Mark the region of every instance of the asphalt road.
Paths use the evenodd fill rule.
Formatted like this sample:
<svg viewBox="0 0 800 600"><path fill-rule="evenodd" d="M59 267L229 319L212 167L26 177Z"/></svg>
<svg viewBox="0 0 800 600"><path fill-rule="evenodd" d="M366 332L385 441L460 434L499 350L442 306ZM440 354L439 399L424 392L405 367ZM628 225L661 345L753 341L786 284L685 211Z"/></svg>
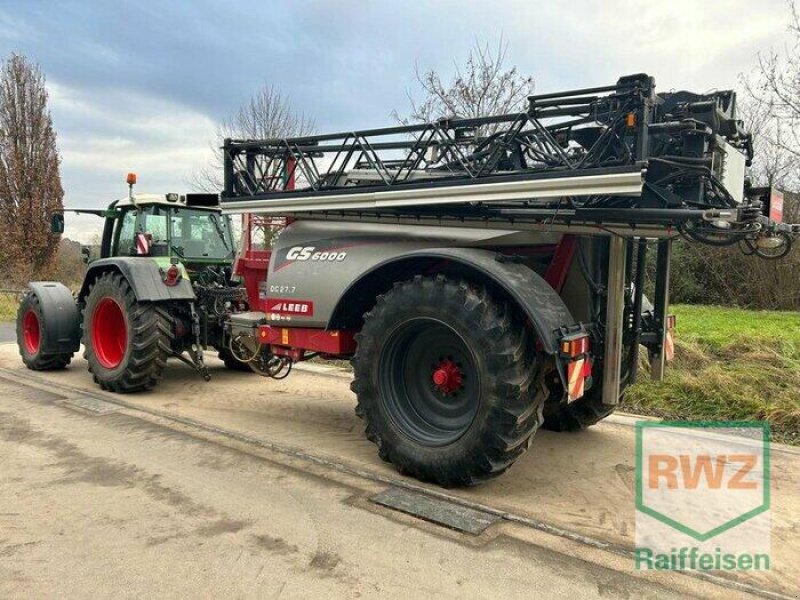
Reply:
<svg viewBox="0 0 800 600"><path fill-rule="evenodd" d="M434 532L359 507L355 490L124 414L92 416L53 403L58 396L0 381L0 463L3 472L0 557L0 594L3 598L144 596L149 597L319 597L388 596L545 596L553 598L628 597L679 597L676 593L573 558L551 554L536 547L497 540L475 547L443 532Z"/></svg>
<svg viewBox="0 0 800 600"><path fill-rule="evenodd" d="M15 342L16 340L16 327L15 323L11 322L0 322L0 343Z"/></svg>
<svg viewBox="0 0 800 600"><path fill-rule="evenodd" d="M654 575L633 572L631 559L620 553L631 541L631 427L613 421L586 435L565 437L543 433L517 467L494 483L469 490L443 490L402 478L376 457L374 447L363 440L360 423L354 416L346 378L329 373L297 372L281 383L229 372L210 359L214 379L208 385L187 369L174 364L156 392L122 397L97 392L81 358L61 373L33 373L20 368L14 345L0 347L0 597L376 597L485 597L602 598L740 597L742 591L674 573ZM774 491L773 548L778 568L766 579L746 583L794 595L796 573L797 454L775 452ZM373 503L374 494L404 486L457 502L493 507L509 515L478 535L453 530Z"/></svg>

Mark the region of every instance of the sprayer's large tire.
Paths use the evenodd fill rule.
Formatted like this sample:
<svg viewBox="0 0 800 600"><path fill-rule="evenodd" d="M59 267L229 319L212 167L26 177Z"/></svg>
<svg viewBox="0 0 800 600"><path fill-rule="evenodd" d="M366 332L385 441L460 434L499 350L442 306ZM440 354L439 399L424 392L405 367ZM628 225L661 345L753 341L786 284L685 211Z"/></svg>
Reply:
<svg viewBox="0 0 800 600"><path fill-rule="evenodd" d="M16 329L19 352L26 367L32 370L44 371L62 369L71 362L73 353L45 353L42 349L42 342L45 338L46 329L48 325L44 319L39 298L33 293L29 291L24 294L18 309Z"/></svg>
<svg viewBox="0 0 800 600"><path fill-rule="evenodd" d="M249 363L240 361L233 355L228 348L218 349L218 357L224 364L227 369L237 371L253 373Z"/></svg>
<svg viewBox="0 0 800 600"><path fill-rule="evenodd" d="M582 397L569 404L549 403L545 406L543 428L548 430L562 432L582 430L596 424L610 415L615 411L616 407L611 405L607 405L602 402L602 381L595 383L591 389Z"/></svg>
<svg viewBox="0 0 800 600"><path fill-rule="evenodd" d="M559 403L560 397L554 403L545 403L543 429L560 432L584 430L611 415L618 406L605 405L602 400L602 392L603 382L602 378L603 368L602 362L598 362L593 369L594 383L586 395L570 404ZM627 387L629 381L630 348L624 348L623 355L622 390ZM643 317L646 321L652 318L653 305L647 297L643 295ZM618 405L622 403L624 396L620 396Z"/></svg>
<svg viewBox="0 0 800 600"><path fill-rule="evenodd" d="M509 306L492 298L484 287L449 280L440 275L396 283L393 289L378 298L375 306L365 317L363 329L357 337L358 347L353 359L354 379L351 387L359 399L356 413L366 421L366 437L377 445L380 457L392 463L402 473L447 486L472 485L503 473L525 452L542 420L542 401L534 392L540 364L529 333L514 320Z"/></svg>
<svg viewBox="0 0 800 600"><path fill-rule="evenodd" d="M585 395L571 403L567 404L563 402L546 402L544 409L544 422L542 427L548 430L560 432L579 431L596 424L610 415L616 410L617 406L604 404L602 400L603 376L603 362L598 362L593 369L594 383ZM622 391L628 386L629 371L625 366L629 363L629 355L630 349L625 349L623 352ZM619 397L619 403L623 402L624 394Z"/></svg>
<svg viewBox="0 0 800 600"><path fill-rule="evenodd" d="M84 355L96 382L105 390L121 393L137 392L152 388L160 379L172 347L173 332L169 313L163 305L156 303L138 302L130 286L124 277L117 273L105 273L94 282L86 299L83 321L83 333Z"/></svg>

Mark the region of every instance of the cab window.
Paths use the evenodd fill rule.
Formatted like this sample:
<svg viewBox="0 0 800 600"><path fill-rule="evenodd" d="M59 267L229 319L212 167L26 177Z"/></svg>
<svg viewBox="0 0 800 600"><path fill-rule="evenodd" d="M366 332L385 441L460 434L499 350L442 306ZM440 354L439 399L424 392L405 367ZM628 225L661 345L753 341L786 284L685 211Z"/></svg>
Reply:
<svg viewBox="0 0 800 600"><path fill-rule="evenodd" d="M137 233L142 233L147 234L149 243L149 254L152 256L169 256L169 239L168 235L167 210L163 207L156 205L148 207L141 212L137 227Z"/></svg>
<svg viewBox="0 0 800 600"><path fill-rule="evenodd" d="M227 259L233 257L234 249L228 218L213 211L180 207L175 208L170 220L172 240L172 249L182 258L196 258Z"/></svg>
<svg viewBox="0 0 800 600"><path fill-rule="evenodd" d="M119 221L114 247L114 255L123 256L133 255L135 252L135 230L138 213L137 209L130 209L125 211Z"/></svg>

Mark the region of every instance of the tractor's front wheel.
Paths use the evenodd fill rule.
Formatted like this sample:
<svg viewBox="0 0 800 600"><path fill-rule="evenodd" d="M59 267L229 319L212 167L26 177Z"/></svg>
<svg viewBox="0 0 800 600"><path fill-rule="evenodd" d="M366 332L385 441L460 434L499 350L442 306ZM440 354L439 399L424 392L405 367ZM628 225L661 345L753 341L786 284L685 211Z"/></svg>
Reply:
<svg viewBox="0 0 800 600"><path fill-rule="evenodd" d="M138 302L127 280L118 273L105 273L98 278L92 286L86 299L83 322L83 342L85 349L85 357L96 382L105 390L122 393L136 392L152 388L160 379L168 357L171 353L173 333L169 315L165 308L158 303Z"/></svg>
<svg viewBox="0 0 800 600"><path fill-rule="evenodd" d="M526 450L542 419L542 399L534 393L540 363L529 332L514 320L510 307L480 286L439 277L422 277L396 284L394 288L380 297L374 309L366 315L353 361L354 377L352 388L359 400L356 412L366 420L366 437L378 445L380 457L394 464L400 472L448 486L472 485L503 473Z"/></svg>
<svg viewBox="0 0 800 600"><path fill-rule="evenodd" d="M241 361L235 357L229 348L218 349L218 357L224 364L227 369L237 371L253 373L249 363Z"/></svg>
<svg viewBox="0 0 800 600"><path fill-rule="evenodd" d="M17 339L19 351L23 361L28 369L42 371L63 369L72 360L73 352L59 353L45 352L43 343L46 329L50 324L45 322L40 299L32 292L28 290L23 297L18 309L17 320Z"/></svg>

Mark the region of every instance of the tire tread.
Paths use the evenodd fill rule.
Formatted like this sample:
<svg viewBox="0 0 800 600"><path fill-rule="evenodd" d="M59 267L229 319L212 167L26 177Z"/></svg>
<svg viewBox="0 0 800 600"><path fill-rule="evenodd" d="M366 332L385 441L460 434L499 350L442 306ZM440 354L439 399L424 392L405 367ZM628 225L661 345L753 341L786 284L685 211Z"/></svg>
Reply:
<svg viewBox="0 0 800 600"><path fill-rule="evenodd" d="M380 457L394 465L399 472L446 486L475 485L504 473L530 445L533 435L542 423L544 398L536 393L540 362L534 348L531 334L516 322L508 304L494 300L485 287L463 280L454 281L443 276L418 276L409 280L395 283L391 290L378 297L372 310L365 314L364 326L357 338L358 346L351 363L354 369L354 379L350 387L357 394L356 414L365 420L365 437L377 445ZM395 432L381 429L388 426L379 413L379 392L370 379L371 364L378 354L378 345L390 325L404 307L415 306L433 296L445 303L455 301L467 320L474 322L473 330L477 346L484 357L488 372L482 373L489 383L485 388L491 391L483 401L490 405L482 421L472 424L480 429L471 438L476 441L459 455L426 463L413 457L407 448L397 447L387 441L395 437Z"/></svg>
<svg viewBox="0 0 800 600"><path fill-rule="evenodd" d="M170 312L163 304L138 302L128 282L120 273L106 272L98 277L91 286L83 311L83 333L84 357L89 365L89 370L100 387L105 390L118 393L130 393L148 390L155 386L162 377L168 358L172 353L172 347L174 336L171 325L172 319ZM111 294L116 300L121 301L122 307L128 317L129 333L133 338L130 344L130 351L125 368L113 374L99 364L88 334L89 329L88 320L91 316L91 308L99 299L108 295L104 290L112 290Z"/></svg>

